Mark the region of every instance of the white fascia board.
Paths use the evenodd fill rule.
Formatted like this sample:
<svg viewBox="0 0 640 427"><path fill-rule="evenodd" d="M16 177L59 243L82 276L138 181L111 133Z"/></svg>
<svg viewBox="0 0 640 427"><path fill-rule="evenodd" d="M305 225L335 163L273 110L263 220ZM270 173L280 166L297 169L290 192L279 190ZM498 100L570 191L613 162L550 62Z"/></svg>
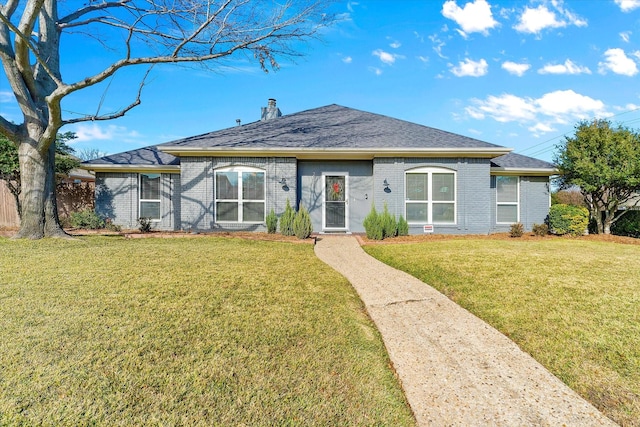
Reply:
<svg viewBox="0 0 640 427"><path fill-rule="evenodd" d="M550 176L558 174L558 170L554 168L542 168L538 169L526 168L511 168L491 167L490 174L493 175L525 176Z"/></svg>
<svg viewBox="0 0 640 427"><path fill-rule="evenodd" d="M80 165L80 168L90 171L97 172L123 172L127 173L136 172L167 173L173 173L180 174L180 165L133 165L111 164L96 164L94 165Z"/></svg>
<svg viewBox="0 0 640 427"><path fill-rule="evenodd" d="M500 147L480 148L437 148L403 149L396 148L380 149L316 148L311 149L307 148L289 148L285 149L279 148L270 149L266 148L250 150L242 149L186 147L157 147L162 151L177 156L201 156L224 157L238 156L243 157L294 157L300 159L332 159L357 160L372 159L378 157L460 157L493 158L509 153L513 149Z"/></svg>

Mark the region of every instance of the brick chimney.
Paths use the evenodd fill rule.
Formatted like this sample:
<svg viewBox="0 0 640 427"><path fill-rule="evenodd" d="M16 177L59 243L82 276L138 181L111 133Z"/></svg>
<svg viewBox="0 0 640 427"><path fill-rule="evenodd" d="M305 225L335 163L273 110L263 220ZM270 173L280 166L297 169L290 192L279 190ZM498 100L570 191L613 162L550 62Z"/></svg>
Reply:
<svg viewBox="0 0 640 427"><path fill-rule="evenodd" d="M276 105L276 99L270 98L268 101L268 107L261 107L261 121L269 120L275 118L282 116L282 113Z"/></svg>

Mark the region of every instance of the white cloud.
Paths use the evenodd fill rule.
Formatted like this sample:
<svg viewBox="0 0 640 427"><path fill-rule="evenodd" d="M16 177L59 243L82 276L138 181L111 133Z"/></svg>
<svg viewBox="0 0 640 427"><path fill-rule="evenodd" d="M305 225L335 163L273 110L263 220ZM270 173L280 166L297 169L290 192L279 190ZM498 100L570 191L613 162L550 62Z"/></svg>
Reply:
<svg viewBox="0 0 640 427"><path fill-rule="evenodd" d="M373 72L376 76L380 76L383 72L382 70L376 67L368 67L369 71Z"/></svg>
<svg viewBox="0 0 640 427"><path fill-rule="evenodd" d="M633 76L639 73L638 67L635 61L627 56L623 50L619 48L612 48L614 49L609 49L604 53L605 58L605 62L599 62L599 72L605 75L607 71L611 71L614 73L627 76ZM635 52L631 54L635 56Z"/></svg>
<svg viewBox="0 0 640 427"><path fill-rule="evenodd" d="M353 63L352 62L353 60L351 56L347 56L343 58L342 57L342 61L347 64Z"/></svg>
<svg viewBox="0 0 640 427"><path fill-rule="evenodd" d="M538 70L538 73L543 74L580 74L584 73L587 74L591 74L590 68L577 65L568 59L562 64L547 64L542 68Z"/></svg>
<svg viewBox="0 0 640 427"><path fill-rule="evenodd" d="M529 70L531 66L526 63L517 63L510 61L505 61L501 67L511 74L519 76L523 76L525 72Z"/></svg>
<svg viewBox="0 0 640 427"><path fill-rule="evenodd" d="M541 98L520 97L510 94L505 94L498 96L489 96L484 100L472 99L470 104L465 110L469 117L476 119L491 118L501 123L514 122L525 124L531 124L529 130L537 134L555 131L553 124L565 124L593 117L606 117L611 115L607 111L603 102L577 93L572 90L561 90L544 94Z"/></svg>
<svg viewBox="0 0 640 427"><path fill-rule="evenodd" d="M134 142L139 143L141 139L141 135L136 131L129 130L125 127L113 125L109 125L102 127L95 123L76 124L71 130L76 133L77 138L69 142L72 144L83 142L106 141L113 141Z"/></svg>
<svg viewBox="0 0 640 427"><path fill-rule="evenodd" d="M488 71L488 65L485 59L481 59L480 61L474 61L470 59L466 58L463 62L459 62L457 68L450 64L451 72L458 77L470 76L473 77L478 77L486 75Z"/></svg>
<svg viewBox="0 0 640 427"><path fill-rule="evenodd" d="M490 96L484 101L476 99L472 100L475 106L466 108L465 111L472 117L476 119L483 119L488 116L499 122L505 123L515 121L529 121L535 119L536 109L534 103L529 98L522 98L509 94L505 94L498 97L494 96Z"/></svg>
<svg viewBox="0 0 640 427"><path fill-rule="evenodd" d="M388 45L392 48L395 49L397 49L401 47L401 43L395 40Z"/></svg>
<svg viewBox="0 0 640 427"><path fill-rule="evenodd" d="M382 62L388 65L392 65L395 63L396 59L400 59L405 58L401 55L399 55L386 52L380 49L376 50L372 52L373 55L378 57Z"/></svg>
<svg viewBox="0 0 640 427"><path fill-rule="evenodd" d="M615 2L620 8L623 12L629 12L635 9L640 8L640 0L615 0Z"/></svg>
<svg viewBox="0 0 640 427"><path fill-rule="evenodd" d="M622 40L627 43L630 41L630 37L632 33L631 31L620 32L619 34Z"/></svg>
<svg viewBox="0 0 640 427"><path fill-rule="evenodd" d="M0 91L0 103L6 103L15 101L15 98L13 92L7 91Z"/></svg>
<svg viewBox="0 0 640 427"><path fill-rule="evenodd" d="M466 37L466 34L478 32L488 36L488 30L497 26L498 22L492 17L491 7L486 0L476 0L466 3L462 9L457 5L456 0L448 0L443 4L442 13L443 16L456 22L461 28L460 33Z"/></svg>
<svg viewBox="0 0 640 427"><path fill-rule="evenodd" d="M435 52L436 52L438 56L444 59L448 58L442 53L442 49L446 44L441 40L435 34L428 37L433 44L433 48Z"/></svg>
<svg viewBox="0 0 640 427"><path fill-rule="evenodd" d="M582 27L587 25L587 21L567 10L562 7L562 2L556 1L552 1L551 5L555 8L555 11L551 10L545 5L539 5L537 8L525 7L524 12L520 15L518 24L513 28L520 32L532 34L538 34L543 30L549 28L562 28L571 25Z"/></svg>

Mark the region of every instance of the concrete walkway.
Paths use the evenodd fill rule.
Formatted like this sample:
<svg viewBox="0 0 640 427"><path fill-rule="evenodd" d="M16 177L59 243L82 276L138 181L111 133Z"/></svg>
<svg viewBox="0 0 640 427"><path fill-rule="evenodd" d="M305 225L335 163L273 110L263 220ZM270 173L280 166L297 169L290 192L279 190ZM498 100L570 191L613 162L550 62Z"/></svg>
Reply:
<svg viewBox="0 0 640 427"><path fill-rule="evenodd" d="M380 332L411 407L420 426L612 426L616 425L593 407L502 334L418 279L390 267L368 256L360 247L355 236L323 236L318 237L315 252L317 256L348 279L355 288Z"/></svg>

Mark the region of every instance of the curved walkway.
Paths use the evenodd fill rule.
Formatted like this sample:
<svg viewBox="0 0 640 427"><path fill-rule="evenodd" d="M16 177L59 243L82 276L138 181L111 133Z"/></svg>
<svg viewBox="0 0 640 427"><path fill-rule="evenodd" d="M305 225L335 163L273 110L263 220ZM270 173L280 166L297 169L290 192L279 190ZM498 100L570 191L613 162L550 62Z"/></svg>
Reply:
<svg viewBox="0 0 640 427"><path fill-rule="evenodd" d="M443 295L410 275L392 268L372 258L363 251L354 236L318 236L315 252L319 258L347 278L356 290L381 334L408 401L420 426L475 426L492 425L515 426L612 426L616 425L593 407L502 334Z"/></svg>

